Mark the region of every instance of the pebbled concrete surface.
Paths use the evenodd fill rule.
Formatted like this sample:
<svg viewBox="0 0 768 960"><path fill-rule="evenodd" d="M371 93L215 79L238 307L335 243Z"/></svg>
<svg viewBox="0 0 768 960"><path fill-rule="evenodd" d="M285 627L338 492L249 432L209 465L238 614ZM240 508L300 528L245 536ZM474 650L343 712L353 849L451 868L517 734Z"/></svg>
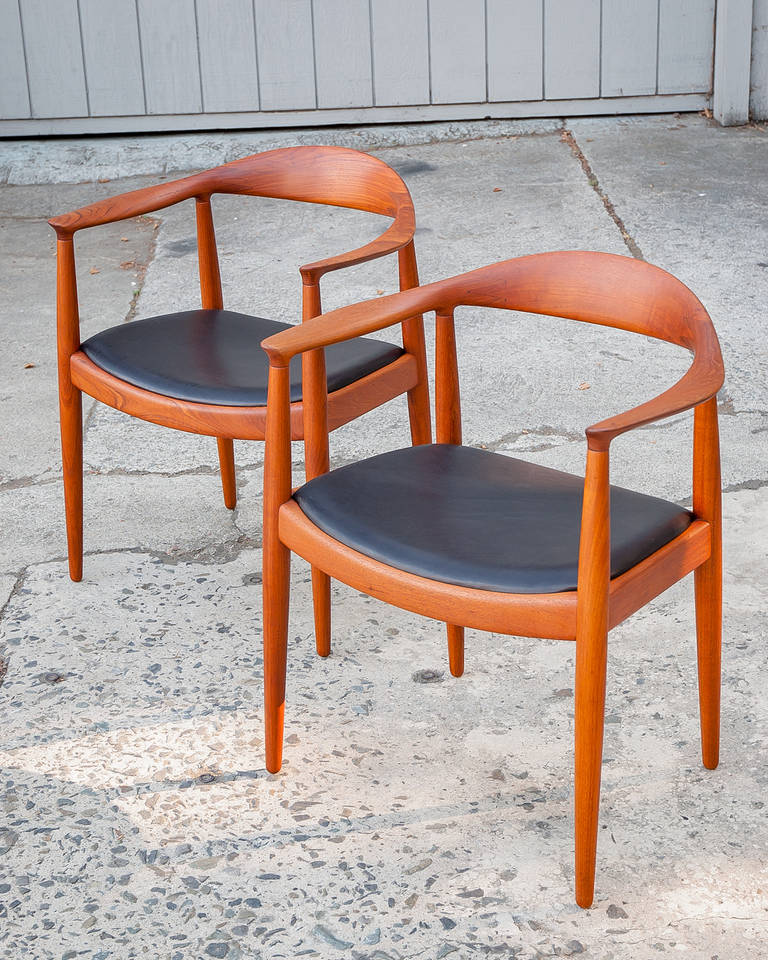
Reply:
<svg viewBox="0 0 768 960"><path fill-rule="evenodd" d="M109 183L16 185L0 188L0 294L5 332L0 443L2 730L0 745L0 956L4 958L392 958L588 956L608 960L676 955L704 960L761 957L768 927L764 582L768 573L768 408L765 347L767 134L758 128L719 130L701 117L578 120L529 130L467 125L448 139L411 127L378 143L376 153L402 171L418 205L421 278L431 280L508 256L570 247L636 254L675 272L701 296L720 332L729 376L721 398L726 548L723 758L719 771L705 772L699 763L691 583L679 584L612 634L597 891L594 909L582 912L571 901L571 768L573 647L468 632L466 676L449 676L442 627L334 585L334 655L322 662L313 651L308 569L294 563L285 767L277 778L263 771L260 631L261 444L236 443L240 500L233 514L221 502L213 441L138 422L94 403L86 406L86 557L84 582L70 584L65 565L55 400L53 237L46 216L154 180L144 175ZM465 310L458 324L466 441L573 471L583 470L585 425L661 390L686 367L684 354L633 336L543 319ZM374 216L263 201L217 198L215 212L227 304L289 321L299 317L298 263L360 244L377 230ZM196 303L193 210L184 205L144 219L79 235L78 254L84 334L119 321ZM685 502L690 495L690 417L617 441L613 480ZM123 143L11 146L26 161L26 179L78 178L122 161ZM399 400L332 435L332 457L339 463L408 442L405 403ZM327 278L326 307L392 291L396 272L385 261ZM255 149L250 140L229 136L163 142L169 162L206 165ZM132 148L132 174L157 156ZM367 131L343 132L369 146Z"/></svg>

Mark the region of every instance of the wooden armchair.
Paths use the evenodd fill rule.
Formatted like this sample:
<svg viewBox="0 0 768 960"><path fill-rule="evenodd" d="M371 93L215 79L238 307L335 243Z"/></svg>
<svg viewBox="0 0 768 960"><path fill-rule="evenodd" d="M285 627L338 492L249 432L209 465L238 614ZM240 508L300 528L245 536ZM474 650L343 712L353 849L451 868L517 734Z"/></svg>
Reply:
<svg viewBox="0 0 768 960"><path fill-rule="evenodd" d="M258 154L186 178L107 199L48 221L57 232L58 367L64 483L70 578L81 580L83 547L81 391L133 416L180 430L217 437L225 506L235 508L236 496L233 438L264 440L268 364L259 342L288 325L224 310L210 197L217 193L279 198L358 209L391 217L394 221L380 237L355 250L301 267L304 320L321 313L320 280L326 273L397 252L401 290L419 285L413 239L415 220L411 196L399 175L381 160L348 148L302 146ZM202 309L139 320L107 329L81 344L73 237L78 230L142 215L194 197L195 202ZM320 416L307 417L302 402L302 368L294 365L289 375L290 435L295 440L313 434L305 467L308 480L326 470L325 434L402 393L407 393L412 442L418 445L432 441L422 318L413 315L402 322L403 347L369 339L355 339L328 351L325 366L321 352L307 354L302 360L304 390L329 393ZM319 653L327 655L329 583L322 571L313 572Z"/></svg>
<svg viewBox="0 0 768 960"><path fill-rule="evenodd" d="M266 764L273 773L281 768L290 558L292 550L329 575L381 600L448 623L450 667L455 676L463 671L464 626L520 636L575 640L575 900L590 907L593 897L603 734L608 631L690 572L695 571L702 757L708 769L718 764L721 618L721 526L719 449L716 394L723 381L723 365L715 330L703 306L683 284L657 267L616 255L562 251L510 260L414 290L340 309L270 338L262 344L270 359L264 507L264 637ZM485 451L461 446L461 420L453 310L463 304L549 315L620 328L677 344L693 352L693 364L679 382L654 399L588 427L585 479ZM320 475L293 493L291 487L289 362L296 355L369 333L432 309L436 312L436 444L394 451ZM615 436L694 407L693 511L609 484L609 447ZM319 376L304 398L309 416L316 463L325 458L326 397Z"/></svg>

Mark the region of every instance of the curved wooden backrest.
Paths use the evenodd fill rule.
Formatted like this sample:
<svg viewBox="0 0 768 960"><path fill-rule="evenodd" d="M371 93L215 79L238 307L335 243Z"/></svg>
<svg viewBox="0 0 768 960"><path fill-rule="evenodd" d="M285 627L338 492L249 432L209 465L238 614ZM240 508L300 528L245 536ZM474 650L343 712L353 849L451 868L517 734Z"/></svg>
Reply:
<svg viewBox="0 0 768 960"><path fill-rule="evenodd" d="M711 319L698 299L683 283L657 267L622 256L592 252L566 251L531 255L490 265L455 277L379 299L343 307L262 341L272 366L284 366L299 353L386 328L413 315L434 311L438 318L438 352L437 391L439 396L448 381L456 381L449 391L458 398L453 325L453 310L460 305L484 306L561 317L623 329L681 345L694 353L694 361L684 376L664 394L626 413L589 427L588 436L593 446L604 445L627 429L688 409L714 396L723 383L724 371L718 340Z"/></svg>
<svg viewBox="0 0 768 960"><path fill-rule="evenodd" d="M699 300L682 282L658 267L620 255L575 251L563 251L531 255L494 264L433 285L436 298L452 309L461 305L485 306L573 319L636 332L695 350L716 339L711 320Z"/></svg>
<svg viewBox="0 0 768 960"><path fill-rule="evenodd" d="M440 315L450 314L457 306L470 305L536 313L610 326L678 344L698 353L709 349L721 364L717 339L710 317L696 296L680 281L658 267L623 256L597 252L565 251L536 254L504 261L411 290L340 308L296 329L269 338L262 346L278 364L286 363L290 357L312 347L341 340L370 333L396 323L414 313L436 312Z"/></svg>
<svg viewBox="0 0 768 960"><path fill-rule="evenodd" d="M295 200L357 209L406 220L405 226L414 223L413 204L407 188L401 177L383 161L353 149L330 146L300 146L273 150L251 156L172 182L144 188L98 202L75 211L52 218L49 222L61 237L71 236L76 230L145 214L194 197L206 197L213 193L241 194Z"/></svg>

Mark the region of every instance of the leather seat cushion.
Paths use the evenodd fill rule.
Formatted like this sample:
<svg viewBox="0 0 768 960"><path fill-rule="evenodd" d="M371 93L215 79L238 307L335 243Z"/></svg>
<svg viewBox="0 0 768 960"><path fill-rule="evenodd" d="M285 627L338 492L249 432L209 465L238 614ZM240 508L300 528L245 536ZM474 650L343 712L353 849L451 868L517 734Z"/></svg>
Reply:
<svg viewBox="0 0 768 960"><path fill-rule="evenodd" d="M357 551L401 570L448 583L506 593L551 593L576 589L584 480L576 476L479 449L438 444L396 450L343 467L313 479L293 494L303 512L323 531ZM692 514L675 504L612 485L611 492L611 577L621 574L683 532L692 521Z"/></svg>
<svg viewBox="0 0 768 960"><path fill-rule="evenodd" d="M167 396L189 401L234 406L265 406L267 396L268 360L260 345L264 338L290 327L284 323L222 310L196 310L137 320L107 329L86 340L80 347L94 363L111 374L136 386ZM325 348L328 391L337 390L389 364L404 353L401 347L369 338L358 338ZM297 356L291 363L291 402L302 399L301 360Z"/></svg>

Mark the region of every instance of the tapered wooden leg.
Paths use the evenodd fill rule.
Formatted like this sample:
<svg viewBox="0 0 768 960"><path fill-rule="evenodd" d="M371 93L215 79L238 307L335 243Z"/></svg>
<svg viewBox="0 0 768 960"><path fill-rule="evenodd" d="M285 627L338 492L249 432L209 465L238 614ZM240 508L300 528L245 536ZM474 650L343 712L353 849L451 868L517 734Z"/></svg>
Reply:
<svg viewBox="0 0 768 960"><path fill-rule="evenodd" d="M598 827L605 702L610 564L610 500L608 451L588 449L581 528L577 598L575 693L575 897L579 907L588 908L593 903Z"/></svg>
<svg viewBox="0 0 768 960"><path fill-rule="evenodd" d="M290 577L290 553L282 544L274 543L264 553L263 588L264 621L263 626L265 710L265 749L267 771L276 773L281 769L283 737Z"/></svg>
<svg viewBox="0 0 768 960"><path fill-rule="evenodd" d="M446 624L449 656L449 665L451 674L455 677L461 677L464 671L464 634L465 632L463 627L450 624Z"/></svg>
<svg viewBox="0 0 768 960"><path fill-rule="evenodd" d="M604 720L606 671L607 633L599 628L591 632L587 631L577 638L575 693L575 891L577 904L585 909L593 902L598 824Z"/></svg>
<svg viewBox="0 0 768 960"><path fill-rule="evenodd" d="M693 508L696 515L709 522L711 531L711 551L709 559L695 571L695 592L702 760L705 767L715 769L719 761L722 588L722 552L721 489L719 439L716 397L696 408L694 419L694 449Z"/></svg>
<svg viewBox="0 0 768 960"><path fill-rule="evenodd" d="M432 443L431 417L423 321L421 315L403 322L403 347L416 358L419 370L419 381L407 394L408 407L412 445ZM413 240L398 252L400 289L404 290L419 286L418 271Z"/></svg>
<svg viewBox="0 0 768 960"><path fill-rule="evenodd" d="M82 393L70 384L67 389L60 391L60 421L65 509L69 567L70 578L76 582L82 580L83 556L83 504Z"/></svg>
<svg viewBox="0 0 768 960"><path fill-rule="evenodd" d="M265 736L266 767L269 772L276 773L280 770L282 759L290 582L290 552L279 538L279 507L290 498L291 484L289 391L288 367L278 368L270 366L268 389L269 396L266 427L263 532L263 566L262 571Z"/></svg>
<svg viewBox="0 0 768 960"><path fill-rule="evenodd" d="M317 567L312 567L312 585L315 629L316 649L319 656L328 657L331 651L331 610L330 577Z"/></svg>
<svg viewBox="0 0 768 960"><path fill-rule="evenodd" d="M217 442L222 486L225 505L230 510L235 509L237 500L236 487L236 479L234 455L234 444L232 439L226 438L217 438Z"/></svg>
<svg viewBox="0 0 768 960"><path fill-rule="evenodd" d="M722 596L720 560L719 555L716 559L712 558L695 571L695 590L699 697L702 761L706 768L715 769L719 762L721 671L721 612Z"/></svg>

